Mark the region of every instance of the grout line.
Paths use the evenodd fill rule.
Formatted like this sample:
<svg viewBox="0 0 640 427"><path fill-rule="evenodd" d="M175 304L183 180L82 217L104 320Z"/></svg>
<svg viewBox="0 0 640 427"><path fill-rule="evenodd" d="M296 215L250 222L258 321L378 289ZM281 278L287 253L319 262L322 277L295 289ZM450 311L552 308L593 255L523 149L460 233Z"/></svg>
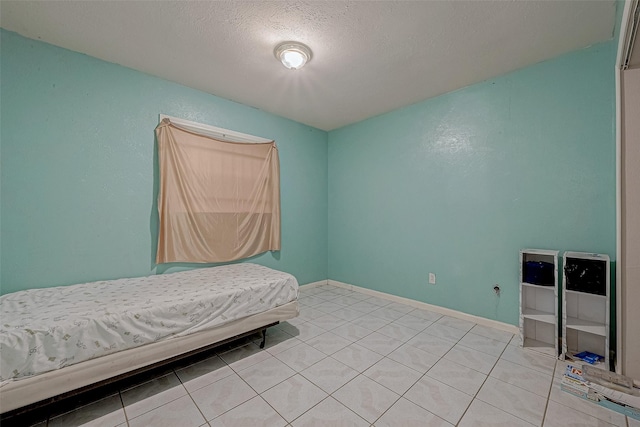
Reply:
<svg viewBox="0 0 640 427"><path fill-rule="evenodd" d="M372 379L365 375L364 372L368 370L371 366L373 366L378 363L380 362L378 361L363 371L358 374L360 375L358 375L348 382L336 390L334 393L344 387L359 376L361 375L371 380L394 393L394 394L399 395L398 399L397 399L373 422L372 425L376 422L396 404L399 400L403 398L410 389L423 378L425 377L431 368L441 360L444 356L440 356L438 360L424 373L417 379L414 382L404 393L400 394L394 391ZM410 369L414 369L399 362L394 361L394 360L387 357L389 355L382 355L383 357L382 361L384 359L386 358L394 362L406 367ZM418 332L418 334L423 332L430 326L442 318L442 316L438 319L435 320L437 321L430 322L430 325L427 325L423 330ZM409 340L402 342L402 344L391 352L389 354L406 344L409 345L408 343L413 337L409 339ZM394 320L387 322L388 323L380 328L379 328L374 331L375 332L383 327L388 325L394 322L399 319L394 319ZM430 411L427 410L419 405L416 406L420 407L438 418L443 419ZM408 314L412 312L407 312L409 313L404 313L402 317L403 317ZM367 348L367 350L373 351L378 354L381 354L379 353L378 353L373 350ZM361 340L358 340L352 343L356 343ZM405 327L408 329L413 329L411 328ZM413 403L414 404L413 402L409 400L409 402ZM367 336L368 336L372 334L368 334ZM473 397L472 400L470 403L473 401ZM374 311L376 310L378 309L374 309ZM389 319L385 319L383 320L387 320ZM415 337L417 334L413 336ZM415 308L414 310L411 311L415 311ZM433 379L436 381L438 380ZM445 421L447 420L442 419Z"/></svg>
<svg viewBox="0 0 640 427"><path fill-rule="evenodd" d="M184 390L186 394L185 395L181 395L158 406L141 413L135 417L131 418L131 420L142 416L148 413L158 409L179 399L184 397L189 393L188 391L175 371L175 369L171 369L169 373L164 373L149 380L146 380L140 383L133 386L127 388L123 390L121 388L118 392L119 397L121 401L127 424L128 426L130 420L126 410L127 406L124 404L124 400L122 396L122 393L144 385L161 378L169 376L173 374L177 379L180 385Z"/></svg>
<svg viewBox="0 0 640 427"><path fill-rule="evenodd" d="M291 424L281 413L277 411L277 409L272 406L262 395L263 394L258 394L257 397L259 397L281 417L287 424L285 425L287 426Z"/></svg>
<svg viewBox="0 0 640 427"><path fill-rule="evenodd" d="M547 410L549 405L551 392L552 392L554 380L555 378L555 373L557 369L558 364L556 359L556 363L554 364L554 368L552 373L551 382L547 396L545 407L543 413L542 423L544 424L545 419L546 421Z"/></svg>
<svg viewBox="0 0 640 427"><path fill-rule="evenodd" d="M120 400L125 418L126 425L129 426L129 418L127 414L126 408L123 401L122 394L121 390L118 390L118 396Z"/></svg>
<svg viewBox="0 0 640 427"><path fill-rule="evenodd" d="M420 381L426 377L435 381L442 382L427 375L431 369L445 357L455 346L459 344L464 347L493 357L497 357L495 356L462 344L459 342L470 333L472 333L473 327L465 331L465 333L460 339L453 341L453 340L432 335L425 331L432 325L444 318L442 314L437 320L428 320L417 316L413 316L423 321L428 324L421 330L417 330L411 327L396 323L400 319L406 316L410 316L414 312L425 310L408 305L406 306L413 309L411 311L407 312L396 310L392 307L388 306L394 304L407 305L400 302L390 301L384 305L373 304L373 305L368 312L362 312L350 308L354 305L374 298L381 299L381 298L374 296L368 296L355 302L345 305L343 303L335 301L335 300L346 297L350 297L355 294L363 294L353 289L349 294L338 294L327 299L327 294L321 297L317 297L316 305L305 305L303 309L311 309L317 311L320 315L307 319L299 318L305 323L310 323L316 327L326 330L324 328L315 324L314 320L320 317L330 315L334 312L345 308L362 314L354 319L343 319L345 322L338 326L327 330L322 333L330 332L344 325L353 325L363 327L353 322L376 311L381 310L384 308L401 315L400 317L392 319L384 318L379 318L387 322L382 326L372 331L369 328L365 327L369 332L364 336L358 339L354 340L351 338L340 337L350 342L348 345L329 355L328 355L321 351L324 357L312 364L300 370L293 368L280 360L276 355L272 354L266 349L259 351L264 351L270 356L283 363L295 372L283 380L265 390L261 393L259 393L239 375L240 370L237 371L233 368L216 353L216 356L222 360L226 366L230 367L232 372L236 375L246 384L264 401L279 415L284 419L287 424L285 425L289 425L329 398L335 399L343 406L352 412L361 419L372 425L387 413L400 399L404 398L406 399L405 395ZM344 365L351 369L354 369L358 374L330 394L325 391L311 380L302 374L302 371L306 370L328 359L336 360L332 356L345 348L357 343L368 336L369 336L383 328L392 324L416 332L413 336L406 340L397 340L402 343L387 354L382 354L377 351L364 347L368 350L382 356L382 359L381 359L365 369L361 372L348 365ZM423 332L430 336L433 336L440 339L444 339L453 343L453 346L448 350L442 356L432 355L438 358L427 370L418 377L405 392L401 394L394 391L364 374L363 373L382 360L387 359L409 369L418 372L413 368L404 364L404 363L396 361L387 356L405 345L412 346L420 350L426 351L409 343L412 339ZM377 384L399 396L390 406L372 423L365 419L346 405L338 400L333 395L339 390L340 390L361 376L374 382ZM293 420L289 421L272 406L262 395L264 393L279 385L296 375L299 375L306 380L328 395L323 398L317 403L297 417ZM506 342L506 345L491 368L488 374L481 373L486 376L484 380L473 395L467 395L471 397L471 401L462 414L458 422L463 419L471 405L493 371L495 367L510 344ZM555 371L557 368L557 363L553 371L545 408L542 420L543 423L546 417L546 413L549 402L555 376ZM176 376L199 411L208 424L209 423L199 407L182 381L173 369L172 372ZM309 297L329 291L335 287L328 284L324 284L315 287L322 290L318 292L304 296ZM325 311L326 310L314 308L318 305L326 304L327 303L331 303L341 307L337 309ZM288 351L303 343L309 345L306 341L301 339L296 336L292 335L286 331L280 329L278 330L286 335L290 335L294 338L300 340L300 342L293 346L282 351ZM122 390L118 391L127 424L129 424L129 419L124 404L122 396ZM248 400L237 405L216 416L215 419L245 403L256 396L249 398ZM496 409L509 414L517 418L522 419L501 409L496 407ZM259 362L244 368L245 369L261 364ZM442 384L457 390L456 388L445 383ZM487 337L477 334L487 339L491 339L495 340L495 338ZM427 410L430 413L439 418L442 419L441 417ZM311 340L316 337L311 337L306 340ZM46 421L48 422L51 416L48 416ZM478 369L471 368L467 368L476 371ZM220 379L220 380L230 377L228 376ZM426 410L419 405L416 406ZM228 351L232 351L234 349L228 349ZM345 364L339 361L337 361L343 365ZM215 381L210 384L213 384L218 381ZM414 402L410 401L412 404L416 404ZM395 339L394 337L387 337ZM163 407L162 405L157 408Z"/></svg>
<svg viewBox="0 0 640 427"><path fill-rule="evenodd" d="M397 394L399 394L399 398L395 400L393 404L382 413L372 424L372 425L385 415L400 399L404 398L404 395L423 378L426 374L426 371L425 373L419 376L406 391L401 394L396 392L392 390L391 391ZM371 378L369 378L373 381L385 387L384 385L379 383ZM400 362L396 362L391 359L388 359L396 363ZM385 356L382 360L383 360L388 357ZM405 399L412 403L411 401L406 398ZM438 415L434 414L432 414L436 416ZM412 368L406 367L410 369ZM400 364L403 366L405 365ZM421 407L418 405L417 405L417 406ZM432 413L429 411L428 411L428 412ZM376 364L372 365L373 366Z"/></svg>
<svg viewBox="0 0 640 427"><path fill-rule="evenodd" d="M201 415L205 421L205 424L209 424L209 421L202 411L193 397L189 391L187 389L187 394L195 406L198 411Z"/></svg>
<svg viewBox="0 0 640 427"><path fill-rule="evenodd" d="M486 375L485 379L477 390L472 397L471 401L463 413L458 423L463 419L471 405L476 400L479 393L484 386L487 380L490 376L498 362L502 356L507 347L505 346L500 354L500 355L496 361L493 365L491 369ZM495 408L506 413L508 413L497 407ZM480 401L491 406L494 406L482 401ZM515 417L518 418L520 417Z"/></svg>
<svg viewBox="0 0 640 427"><path fill-rule="evenodd" d="M466 413L466 412L475 398L476 400L477 395L482 387L483 387L485 382L486 382L487 378L489 378L495 367L495 366L501 358L509 343L507 342L505 346L497 357L495 355L487 353L485 353L480 350L469 347L466 346L459 342L467 335L467 334L472 333L473 327L465 331L465 333L460 339L456 340L454 346L450 347L452 348L459 344L462 346L471 350L481 352L479 353L490 355L488 356L496 357L496 362L493 365L491 369L488 374L482 374L485 375L485 378L483 382L478 389L472 396L471 394L471 401L469 405L465 410L460 419L462 419ZM417 379L409 389L412 387L419 381L426 376L431 368L424 373L421 377ZM452 350L450 348L450 350L440 357L432 367L445 357L448 352ZM389 409L395 405L399 399L394 402L394 403L394 404L389 407L380 417L384 415ZM428 330L429 325L422 330L417 333L425 332L427 328ZM411 313L412 312L408 312L406 313L400 313L404 315L402 316L410 315ZM395 319L387 323L387 325L394 322L399 319ZM408 341L404 341L401 346L406 344L411 345L407 343L409 342ZM482 336L488 339L494 339L495 338L485 337L483 335L479 335ZM508 413L499 408L495 408L497 409L506 413ZM430 324L436 323L437 320L441 320L439 319L438 319ZM403 398L406 393L406 392L401 395ZM365 377L367 376L362 373L360 373L360 375L364 375ZM383 355L385 359L388 355ZM476 370L472 368L468 368L474 370ZM543 415L543 421L544 419L544 413ZM522 419L519 417L515 417L520 419ZM406 365L402 364L400 364L404 366ZM390 320L388 319L383 319L386 320ZM406 328L411 329L413 328L408 328L408 327ZM435 413L434 416L437 416ZM440 338L442 337L438 337L436 338ZM552 375L552 379L553 381L553 377ZM429 335L431 334L426 333ZM433 379L436 381L438 380ZM526 423L526 420L522 420L525 421ZM500 341L501 343L503 342L501 341ZM453 387L454 389L456 388L454 387ZM373 309L376 310L378 309ZM405 325L400 325L403 326ZM495 340L498 341L500 340ZM400 362L395 362L398 363Z"/></svg>

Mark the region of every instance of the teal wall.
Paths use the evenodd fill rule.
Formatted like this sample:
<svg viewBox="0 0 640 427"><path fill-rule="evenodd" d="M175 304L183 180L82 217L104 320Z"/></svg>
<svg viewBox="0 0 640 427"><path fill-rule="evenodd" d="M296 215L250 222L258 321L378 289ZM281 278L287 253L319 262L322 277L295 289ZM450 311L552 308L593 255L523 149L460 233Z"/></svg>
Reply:
<svg viewBox="0 0 640 427"><path fill-rule="evenodd" d="M517 325L518 313L518 250L529 247L607 253L615 260L615 167L614 66L616 46L613 42L600 44L353 125L329 133L329 278ZM437 274L437 286L427 285L429 271ZM492 289L496 283L502 287L501 297L496 297Z"/></svg>
<svg viewBox="0 0 640 427"><path fill-rule="evenodd" d="M157 237L157 172L155 164L154 129L161 113L274 139L278 143L281 166L282 251L255 257L252 261L292 273L303 283L327 279L327 133L292 121L107 62L25 38L3 30L1 35L1 131L1 210L0 280L2 294L23 289L164 272L168 267L153 264Z"/></svg>
<svg viewBox="0 0 640 427"><path fill-rule="evenodd" d="M601 252L615 258L615 227L614 42L605 43L328 133L126 68L2 31L0 66L0 179L0 282L2 292L167 271L167 266L155 266L157 173L153 130L161 113L275 139L280 149L282 202L282 252L255 257L252 261L293 273L302 284L329 278L514 324L518 321L518 250L525 247ZM427 285L428 272L437 273L437 286ZM496 282L503 289L500 298L492 293Z"/></svg>

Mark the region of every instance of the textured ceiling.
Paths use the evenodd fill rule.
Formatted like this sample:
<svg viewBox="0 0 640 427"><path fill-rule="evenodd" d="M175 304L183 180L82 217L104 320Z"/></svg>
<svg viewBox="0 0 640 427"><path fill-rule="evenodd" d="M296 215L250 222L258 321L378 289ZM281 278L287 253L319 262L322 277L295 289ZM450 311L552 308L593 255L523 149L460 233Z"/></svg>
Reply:
<svg viewBox="0 0 640 427"><path fill-rule="evenodd" d="M611 39L615 23L615 1L554 1L319 1L292 2L250 1L133 1L127 2L93 1L66 2L56 1L1 1L0 6L1 27L11 31L151 74L326 130L330 130L524 67L599 42ZM300 40L313 50L313 59L304 69L295 71L286 69L273 57L274 46L285 40Z"/></svg>

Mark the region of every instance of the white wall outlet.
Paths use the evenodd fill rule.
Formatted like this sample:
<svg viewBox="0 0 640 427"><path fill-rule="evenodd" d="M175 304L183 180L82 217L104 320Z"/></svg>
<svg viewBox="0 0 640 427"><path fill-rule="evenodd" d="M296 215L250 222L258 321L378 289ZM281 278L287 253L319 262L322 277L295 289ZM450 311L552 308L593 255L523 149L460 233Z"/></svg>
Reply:
<svg viewBox="0 0 640 427"><path fill-rule="evenodd" d="M433 273L429 273L429 284L435 285L436 283L436 275Z"/></svg>

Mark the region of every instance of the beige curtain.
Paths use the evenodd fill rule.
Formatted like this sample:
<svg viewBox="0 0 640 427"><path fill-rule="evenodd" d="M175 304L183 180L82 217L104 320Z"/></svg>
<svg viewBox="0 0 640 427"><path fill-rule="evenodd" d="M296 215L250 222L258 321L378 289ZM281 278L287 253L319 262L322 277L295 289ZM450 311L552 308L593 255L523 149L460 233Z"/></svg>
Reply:
<svg viewBox="0 0 640 427"><path fill-rule="evenodd" d="M264 143L238 143L221 141L182 129L165 119L156 128L160 169L159 216L159 234L156 263L181 262L206 263L231 261L252 256L267 251L280 249L280 205L278 152L274 142Z"/></svg>

